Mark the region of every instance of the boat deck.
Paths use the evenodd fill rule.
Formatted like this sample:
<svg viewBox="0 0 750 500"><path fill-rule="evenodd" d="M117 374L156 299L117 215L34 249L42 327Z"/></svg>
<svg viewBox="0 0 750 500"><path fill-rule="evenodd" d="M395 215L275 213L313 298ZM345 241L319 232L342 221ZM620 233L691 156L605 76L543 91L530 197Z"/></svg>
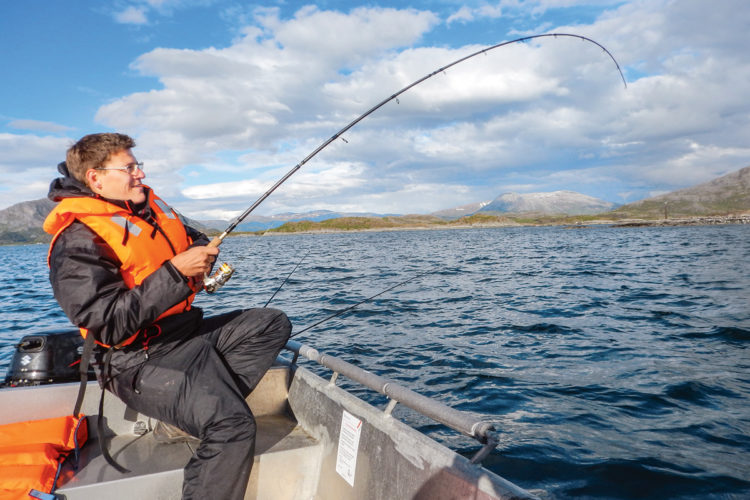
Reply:
<svg viewBox="0 0 750 500"><path fill-rule="evenodd" d="M127 491L127 498L180 499L183 471L198 444L197 440L167 444L157 442L151 431L141 435L130 432L105 436L109 452L116 461L131 472L121 473L108 464L100 451L99 438L93 431L95 417L90 417L90 438L81 451L80 466L71 479L56 490L70 500L118 499ZM320 443L306 432L290 414L286 401L289 367L279 365L272 368L248 400L256 418L257 430L255 459L246 495L246 499L265 498L281 499L310 498L316 487L310 472L319 469ZM128 415L128 409L123 407L122 420L114 424L121 429L125 421L134 420L150 430L156 422L141 416ZM108 426L113 418L111 406L120 402L109 396L110 409L104 411ZM92 394L87 393L87 399L95 399Z"/></svg>
<svg viewBox="0 0 750 500"><path fill-rule="evenodd" d="M336 385L336 370L330 380L324 380L302 366L281 362L272 367L247 400L258 425L254 465L245 495L245 499L304 500L477 499L531 499L535 496L418 432L392 416L389 409L377 409ZM89 439L81 451L80 466L71 477L62 479L57 490L67 500L115 500L141 498L168 500L181 498L183 469L193 454L196 444L190 442L169 444L157 443L151 431L157 422L136 412L107 392L104 401L104 436L99 436L97 430L98 403L101 392L96 382L89 382L82 412L88 416ZM78 391L78 383L0 389L0 424L62 416L70 413ZM109 465L100 452L98 439L104 439L113 458L131 472L121 473ZM350 436L348 432L356 432L354 442L341 444ZM400 388L389 382L389 391ZM373 375L362 372L365 380Z"/></svg>
<svg viewBox="0 0 750 500"><path fill-rule="evenodd" d="M130 435L116 436L108 440L110 453L118 462L131 471L123 474L107 464L100 451L97 439L89 440L82 450L81 459L82 466L70 481L57 490L68 499L94 500L119 498L122 492L127 492L129 498L170 499L180 499L184 467L192 456L197 443L187 442L168 444L158 443L149 432L141 436ZM257 425L256 456L247 491L246 498L269 498L278 499L305 498L304 492L313 490L314 484L310 484L309 471L314 470L320 454L319 443L306 433L291 417L278 415L266 415L256 419ZM266 469L272 470L273 474L266 474Z"/></svg>

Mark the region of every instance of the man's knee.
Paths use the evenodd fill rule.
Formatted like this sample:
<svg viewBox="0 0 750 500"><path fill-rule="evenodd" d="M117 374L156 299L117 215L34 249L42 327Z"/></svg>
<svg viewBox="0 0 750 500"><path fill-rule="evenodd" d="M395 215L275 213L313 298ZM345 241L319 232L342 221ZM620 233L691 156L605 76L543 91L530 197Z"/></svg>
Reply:
<svg viewBox="0 0 750 500"><path fill-rule="evenodd" d="M250 412L243 415L234 415L213 423L204 430L205 439L212 442L222 442L226 443L235 442L253 442L256 434L256 421Z"/></svg>
<svg viewBox="0 0 750 500"><path fill-rule="evenodd" d="M263 331L263 336L271 336L277 339L281 342L286 343L291 334L292 327L291 322L286 314L280 310L272 308L258 308L244 311L246 321L253 323L261 322L265 324Z"/></svg>
<svg viewBox="0 0 750 500"><path fill-rule="evenodd" d="M284 338L283 339L285 343L289 338L291 334L292 326L291 322L288 317L283 311L275 309L271 309L275 314L272 325L280 338Z"/></svg>

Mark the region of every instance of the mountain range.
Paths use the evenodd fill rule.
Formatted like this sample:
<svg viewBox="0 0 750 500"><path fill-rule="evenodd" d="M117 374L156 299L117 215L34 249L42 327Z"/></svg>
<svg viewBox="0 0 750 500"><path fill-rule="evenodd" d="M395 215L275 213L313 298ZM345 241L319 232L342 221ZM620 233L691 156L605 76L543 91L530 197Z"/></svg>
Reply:
<svg viewBox="0 0 750 500"><path fill-rule="evenodd" d="M500 196L482 208L480 212L517 213L541 213L547 215L587 215L605 212L617 206L613 203L572 191L555 191L550 192L522 194L514 193L507 193Z"/></svg>
<svg viewBox="0 0 750 500"><path fill-rule="evenodd" d="M43 231L42 225L47 215L56 204L48 199L44 198L38 200L22 202L0 211L0 244L15 244L39 242L45 242L51 239L49 235Z"/></svg>
<svg viewBox="0 0 750 500"><path fill-rule="evenodd" d="M750 213L750 166L696 186L649 198L618 207L613 203L571 191L560 191L537 193L505 193L492 200L473 203L428 214L445 220L455 220L469 215L546 216L596 215L603 219L618 220L625 218L641 218L686 217ZM32 201L22 202L0 211L0 244L13 244L47 242L50 238L41 228L45 217L55 204L46 198ZM271 229L287 223L306 220L315 222L344 217L395 217L394 214L360 213L349 213L322 210L304 213L286 213L269 216L250 216L237 227L237 231L253 232ZM229 221L197 221L183 217L190 225L207 232L222 232L229 225Z"/></svg>
<svg viewBox="0 0 750 500"><path fill-rule="evenodd" d="M613 215L624 217L657 218L666 216L671 217L689 217L715 215L743 214L750 211L750 166L690 188L683 189L637 201L617 208L613 211Z"/></svg>

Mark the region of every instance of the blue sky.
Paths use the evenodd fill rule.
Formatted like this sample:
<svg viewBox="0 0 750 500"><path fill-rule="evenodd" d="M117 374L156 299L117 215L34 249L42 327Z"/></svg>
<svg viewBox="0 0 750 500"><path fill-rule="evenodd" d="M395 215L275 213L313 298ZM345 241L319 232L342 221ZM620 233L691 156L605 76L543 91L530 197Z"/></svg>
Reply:
<svg viewBox="0 0 750 500"><path fill-rule="evenodd" d="M133 153L146 164L147 182L184 214L200 219L229 218L239 213L315 147L367 108L423 75L481 47L532 34L564 31L590 37L608 48L623 68L629 85L625 89L611 60L595 46L572 39L547 39L505 47L462 64L418 86L362 122L312 160L258 208L257 215L325 209L355 212L423 213L491 199L503 193L572 190L620 204L699 183L750 165L750 58L746 55L750 15L745 0L615 1L544 0L369 2L344 1L243 3L226 0L118 0L114 2L37 0L5 3L0 8L0 65L0 209L19 202L44 197L68 146L87 133L115 130L133 135L138 144Z"/></svg>

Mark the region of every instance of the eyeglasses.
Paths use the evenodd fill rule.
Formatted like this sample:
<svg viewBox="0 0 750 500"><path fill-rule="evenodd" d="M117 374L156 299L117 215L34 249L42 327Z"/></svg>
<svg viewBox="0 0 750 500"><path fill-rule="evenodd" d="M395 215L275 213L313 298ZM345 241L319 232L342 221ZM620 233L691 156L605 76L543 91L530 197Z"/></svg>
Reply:
<svg viewBox="0 0 750 500"><path fill-rule="evenodd" d="M99 167L94 170L116 170L126 172L131 175L135 174L137 170L143 171L144 162L136 162L127 165L123 167L115 168L117 167Z"/></svg>

